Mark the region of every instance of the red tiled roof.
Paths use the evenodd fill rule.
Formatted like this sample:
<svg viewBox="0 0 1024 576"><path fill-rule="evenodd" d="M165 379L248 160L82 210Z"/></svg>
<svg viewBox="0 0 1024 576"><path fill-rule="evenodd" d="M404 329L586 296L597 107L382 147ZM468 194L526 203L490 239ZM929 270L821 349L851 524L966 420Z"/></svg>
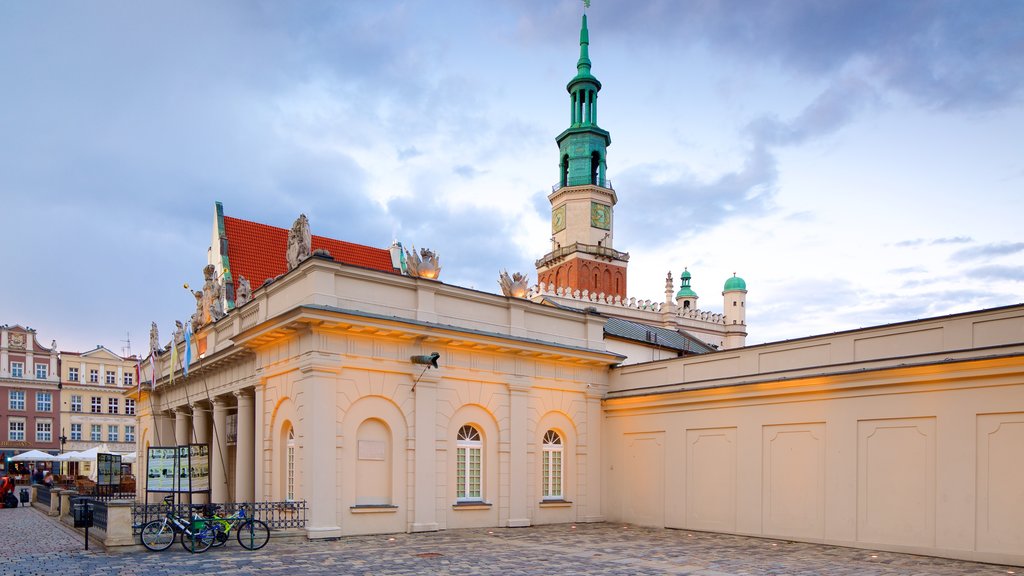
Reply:
<svg viewBox="0 0 1024 576"><path fill-rule="evenodd" d="M239 277L244 275L254 290L262 285L266 279L284 274L288 270L286 257L289 230L255 222L224 216L223 220L227 243L228 259L236 290ZM346 264L386 272L398 274L398 270L392 267L390 251L314 235L312 239L312 250L326 249L334 260Z"/></svg>

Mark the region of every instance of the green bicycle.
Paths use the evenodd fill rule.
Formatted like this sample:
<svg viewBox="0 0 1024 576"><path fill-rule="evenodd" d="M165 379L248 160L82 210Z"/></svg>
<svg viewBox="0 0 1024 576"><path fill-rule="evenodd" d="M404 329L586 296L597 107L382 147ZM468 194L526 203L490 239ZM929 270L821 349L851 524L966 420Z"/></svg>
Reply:
<svg viewBox="0 0 1024 576"><path fill-rule="evenodd" d="M241 546L249 550L258 550L265 546L269 539L269 529L267 524L258 519L247 516L245 505L240 506L236 512L229 516L221 516L218 512L221 507L217 505L207 505L204 509L205 520L216 532L211 546L218 547L223 545L229 540L231 531L236 530L236 539Z"/></svg>
<svg viewBox="0 0 1024 576"><path fill-rule="evenodd" d="M178 515L173 508L173 496L168 496L163 499L168 510L163 518L151 521L142 526L140 532L140 538L143 545L151 551L161 551L171 546L177 534L181 533L181 545L191 553L201 553L210 548L216 540L217 530L198 514L192 513L190 517Z"/></svg>

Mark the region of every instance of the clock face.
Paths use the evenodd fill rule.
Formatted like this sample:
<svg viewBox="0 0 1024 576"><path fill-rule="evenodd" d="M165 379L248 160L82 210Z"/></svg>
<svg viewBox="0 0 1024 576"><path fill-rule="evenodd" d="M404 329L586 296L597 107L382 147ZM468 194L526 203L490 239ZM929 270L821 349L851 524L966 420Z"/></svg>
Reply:
<svg viewBox="0 0 1024 576"><path fill-rule="evenodd" d="M591 202L591 226L605 230L610 230L611 218L611 210L610 206L596 202Z"/></svg>
<svg viewBox="0 0 1024 576"><path fill-rule="evenodd" d="M552 210L552 233L556 233L565 229L566 225L566 208L564 204Z"/></svg>

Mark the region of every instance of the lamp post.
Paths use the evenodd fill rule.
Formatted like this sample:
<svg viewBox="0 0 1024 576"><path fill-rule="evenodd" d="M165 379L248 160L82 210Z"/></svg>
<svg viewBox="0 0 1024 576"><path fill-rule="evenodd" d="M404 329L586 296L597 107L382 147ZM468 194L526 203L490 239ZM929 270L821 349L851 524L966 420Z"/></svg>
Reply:
<svg viewBox="0 0 1024 576"><path fill-rule="evenodd" d="M67 440L65 433L65 430L62 426L62 432L59 438L60 446L60 452L62 456L64 452L64 447ZM61 474L63 474L63 462L62 462L59 469Z"/></svg>

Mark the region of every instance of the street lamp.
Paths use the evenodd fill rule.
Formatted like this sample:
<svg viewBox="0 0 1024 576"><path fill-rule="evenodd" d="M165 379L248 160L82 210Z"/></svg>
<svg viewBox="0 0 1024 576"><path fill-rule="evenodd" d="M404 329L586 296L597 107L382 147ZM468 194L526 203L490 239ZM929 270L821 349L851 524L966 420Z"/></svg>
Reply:
<svg viewBox="0 0 1024 576"><path fill-rule="evenodd" d="M63 454L64 450L65 443L67 442L67 438L65 434L65 430L62 426L62 432L59 438L60 446L60 453ZM60 473L63 474L63 461L60 465Z"/></svg>

